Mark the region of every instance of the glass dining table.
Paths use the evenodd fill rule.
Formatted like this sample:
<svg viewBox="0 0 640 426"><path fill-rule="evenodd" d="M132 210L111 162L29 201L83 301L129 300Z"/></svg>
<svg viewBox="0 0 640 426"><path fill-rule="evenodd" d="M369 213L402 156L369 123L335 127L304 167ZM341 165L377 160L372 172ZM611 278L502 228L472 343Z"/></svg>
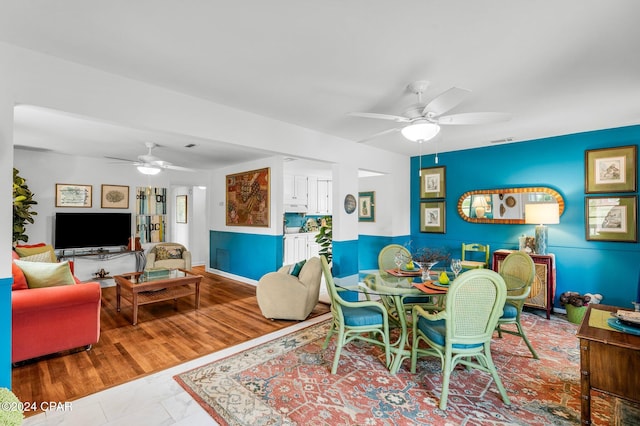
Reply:
<svg viewBox="0 0 640 426"><path fill-rule="evenodd" d="M367 299L373 299L380 298L389 312L389 317L400 331L397 340L391 343L392 360L389 369L392 374L396 374L404 360L410 358L409 326L411 325L411 319L407 312L412 304L424 302L426 298L430 299L430 304L443 308L444 297L448 289L448 285L439 284L438 277L444 271L451 281L454 275L442 269L432 269L430 279L423 282L420 271L409 273L392 270L387 271L371 270L360 271L358 275L334 279L336 285L339 289L354 292Z"/></svg>

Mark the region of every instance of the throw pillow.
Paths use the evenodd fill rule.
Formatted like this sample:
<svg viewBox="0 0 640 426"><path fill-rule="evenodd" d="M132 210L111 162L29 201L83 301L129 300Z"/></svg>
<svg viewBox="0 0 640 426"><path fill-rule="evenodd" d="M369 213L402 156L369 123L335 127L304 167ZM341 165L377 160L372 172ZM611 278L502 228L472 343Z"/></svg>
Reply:
<svg viewBox="0 0 640 426"><path fill-rule="evenodd" d="M14 260L14 262L22 271L26 278L29 289L76 284L70 268L68 261L57 263L33 262Z"/></svg>
<svg viewBox="0 0 640 426"><path fill-rule="evenodd" d="M306 260L303 260L291 266L289 273L294 276L299 276L299 274L302 268L306 262Z"/></svg>
<svg viewBox="0 0 640 426"><path fill-rule="evenodd" d="M26 261L37 262L52 262L51 253L51 251L46 251L41 253L35 254L28 256L22 257L18 260Z"/></svg>
<svg viewBox="0 0 640 426"><path fill-rule="evenodd" d="M46 244L42 246L40 245L36 245L32 247L18 246L15 249L21 258L49 251L51 255L52 262L57 262L57 258L54 251L53 246Z"/></svg>
<svg viewBox="0 0 640 426"><path fill-rule="evenodd" d="M178 259L182 259L182 248L178 246L156 246L155 250L156 252L156 260Z"/></svg>
<svg viewBox="0 0 640 426"><path fill-rule="evenodd" d="M12 276L13 278L12 291L19 290L23 290L28 289L26 278L19 266L12 262Z"/></svg>

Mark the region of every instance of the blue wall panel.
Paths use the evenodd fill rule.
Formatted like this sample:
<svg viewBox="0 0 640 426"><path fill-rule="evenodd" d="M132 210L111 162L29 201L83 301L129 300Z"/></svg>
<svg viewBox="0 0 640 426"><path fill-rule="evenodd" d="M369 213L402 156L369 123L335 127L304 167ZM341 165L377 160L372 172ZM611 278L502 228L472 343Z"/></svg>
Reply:
<svg viewBox="0 0 640 426"><path fill-rule="evenodd" d="M3 324L0 328L0 387L11 389L11 350L12 328L11 286L13 282L13 278L2 278L0 281L0 324Z"/></svg>
<svg viewBox="0 0 640 426"><path fill-rule="evenodd" d="M283 235L264 235L228 232L210 231L210 267L233 274L257 280L261 278L265 273L275 271L282 265L283 257Z"/></svg>
<svg viewBox="0 0 640 426"><path fill-rule="evenodd" d="M556 254L557 274L556 307L558 295L565 291L600 293L604 295L603 303L631 307L630 302L635 299L640 263L640 245L636 243L601 242L587 241L585 237L585 198L588 194L584 192L584 164L585 150L638 144L640 140L640 125L598 131L440 154L439 165L434 165L434 156L422 156L422 167L446 166L446 234L420 233L419 228L419 179L411 179L411 230L414 246L440 247L449 249L454 256L459 256L461 242L480 242L490 244L492 251L502 248L517 249L519 235L534 235L534 225L507 225L475 224L464 221L457 213L457 202L462 193L472 190L530 186L547 186L557 191L564 197L566 206L559 225L549 225L549 252ZM419 157L414 157L411 164L413 177L418 175ZM618 195L638 195L636 192Z"/></svg>
<svg viewBox="0 0 640 426"><path fill-rule="evenodd" d="M396 244L405 245L411 240L410 235L393 237L387 236L363 235L359 235L358 246L359 266L360 270L378 269L378 254L384 247L390 244Z"/></svg>
<svg viewBox="0 0 640 426"><path fill-rule="evenodd" d="M358 240L350 240L346 241L332 241L332 273L334 277L340 278L356 274L359 272L358 258Z"/></svg>

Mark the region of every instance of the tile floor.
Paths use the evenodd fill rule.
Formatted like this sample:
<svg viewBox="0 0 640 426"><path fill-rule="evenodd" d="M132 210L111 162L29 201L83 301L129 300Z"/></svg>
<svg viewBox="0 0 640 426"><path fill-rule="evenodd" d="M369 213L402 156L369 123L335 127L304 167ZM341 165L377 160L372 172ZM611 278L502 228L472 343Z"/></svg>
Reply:
<svg viewBox="0 0 640 426"><path fill-rule="evenodd" d="M143 425L148 426L171 425L218 425L173 379L174 375L241 351L245 349L270 340L329 318L332 314L328 313L320 316L230 348L223 350L148 376L71 402L71 411L48 411L25 419L24 426L58 425L71 426L84 426Z"/></svg>

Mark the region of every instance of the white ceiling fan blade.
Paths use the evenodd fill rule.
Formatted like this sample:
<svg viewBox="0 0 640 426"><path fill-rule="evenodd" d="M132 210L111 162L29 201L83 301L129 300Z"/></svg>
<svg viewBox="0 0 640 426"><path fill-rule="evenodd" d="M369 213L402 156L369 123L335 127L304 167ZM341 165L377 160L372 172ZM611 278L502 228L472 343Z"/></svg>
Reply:
<svg viewBox="0 0 640 426"><path fill-rule="evenodd" d="M378 119L391 120L397 122L410 122L411 120L410 118L399 116L386 114L374 113L359 113L355 112L353 113L349 113L349 115L357 117L368 118Z"/></svg>
<svg viewBox="0 0 640 426"><path fill-rule="evenodd" d="M130 164L135 163L134 161L127 159L120 158L116 157L106 156L103 158L105 158L118 161L121 162L125 162Z"/></svg>
<svg viewBox="0 0 640 426"><path fill-rule="evenodd" d="M462 113L439 117L436 123L443 125L474 125L494 123L511 120L511 114L507 113L491 112L479 112L477 113Z"/></svg>
<svg viewBox="0 0 640 426"><path fill-rule="evenodd" d="M195 172L195 170L194 169L178 166L167 164L168 165L159 166L162 168L172 170L190 172Z"/></svg>
<svg viewBox="0 0 640 426"><path fill-rule="evenodd" d="M423 116L429 113L433 116L438 116L450 110L459 104L470 92L469 90L455 87L453 87L442 93L427 104L422 113Z"/></svg>
<svg viewBox="0 0 640 426"><path fill-rule="evenodd" d="M366 139L358 140L357 143L363 143L384 135L399 131L402 129L400 128L393 128L380 132L376 133L365 138Z"/></svg>

